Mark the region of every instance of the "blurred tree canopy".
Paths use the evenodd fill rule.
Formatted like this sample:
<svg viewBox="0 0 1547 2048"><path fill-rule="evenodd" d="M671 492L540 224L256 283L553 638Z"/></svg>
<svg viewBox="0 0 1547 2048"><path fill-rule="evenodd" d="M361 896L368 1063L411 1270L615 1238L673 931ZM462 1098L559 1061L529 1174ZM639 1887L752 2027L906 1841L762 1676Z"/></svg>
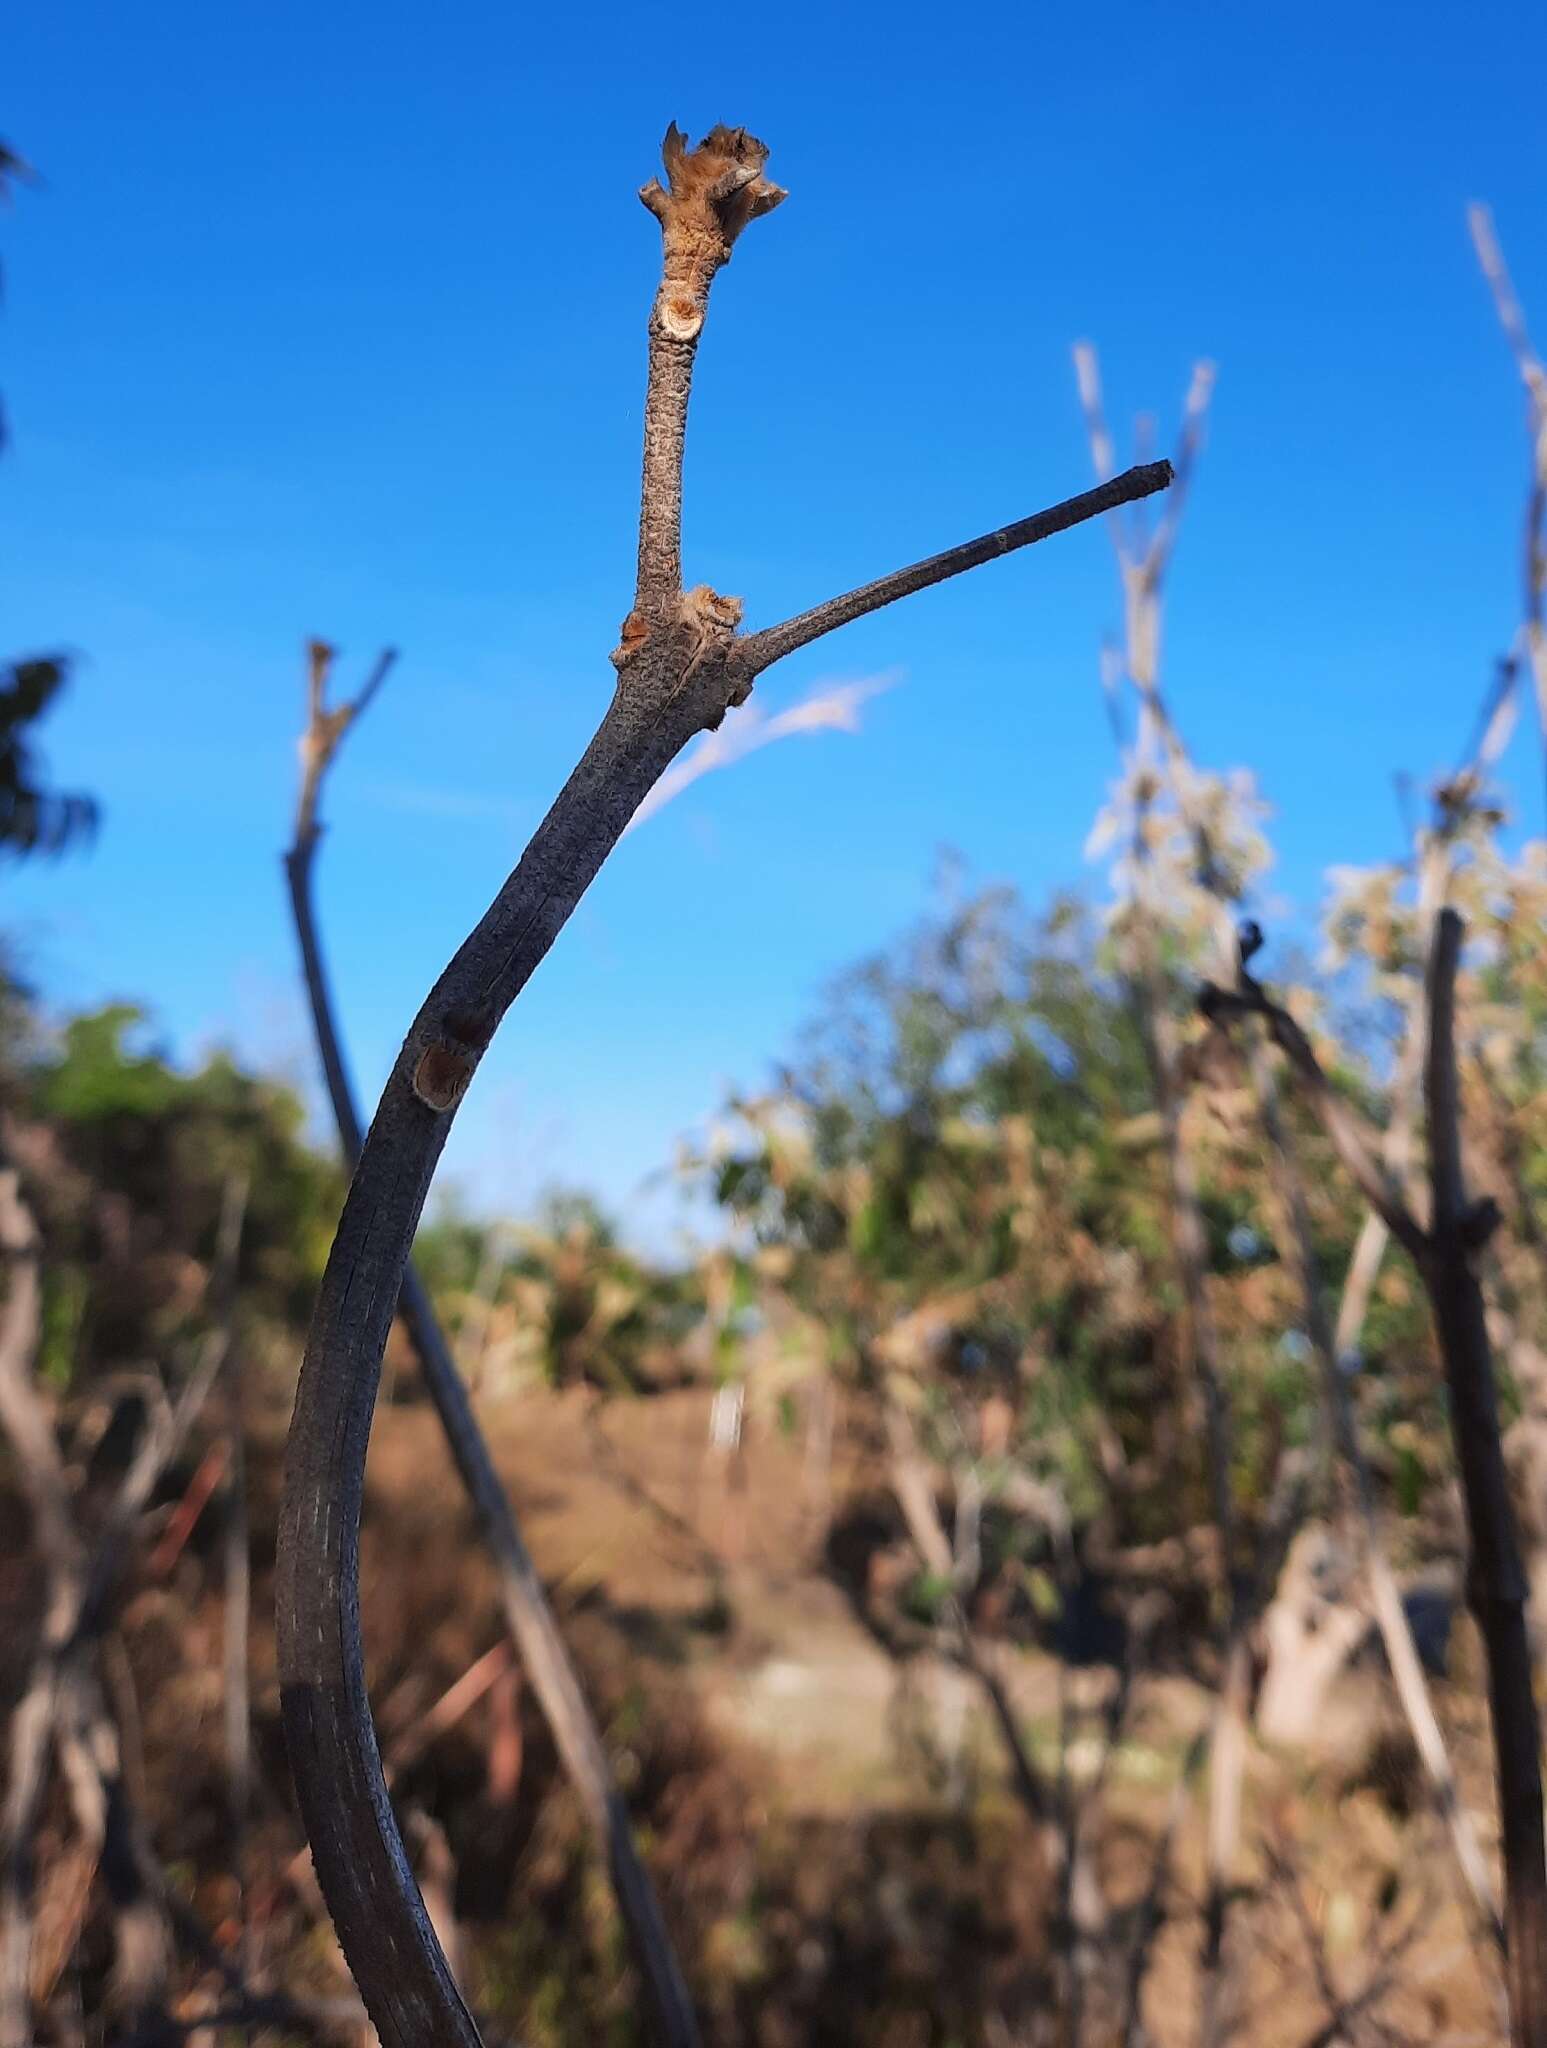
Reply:
<svg viewBox="0 0 1547 2048"><path fill-rule="evenodd" d="M820 1371L908 1404L940 1461L981 1454L988 1411L995 1464L1057 1483L1076 1522L1110 1517L1114 1536L1143 1541L1207 1514L1201 1443L1190 1425L1161 1139L1131 994L1116 966L1110 932L1072 898L1035 917L1004 889L957 903L840 981L801 1058L763 1095L734 1099L708 1148L688 1162L734 1223L743 1285L727 1327L753 1381L779 1390ZM1293 1278L1282 1257L1242 1078L1193 1014L1186 977L1173 989L1193 1083L1188 1111L1198 1156L1213 1297L1231 1363L1240 1493L1261 1505L1282 1445L1312 1439L1317 1406ZM1403 1388L1395 1407L1411 1417L1407 1367L1428 1357L1423 1316L1405 1268L1392 1268L1369 1336L1367 1397L1378 1420L1387 1386ZM1315 1162L1314 1220L1328 1272L1343 1270L1362 1214L1308 1125L1300 1142ZM1420 1408L1439 1443L1442 1414L1433 1393Z"/></svg>

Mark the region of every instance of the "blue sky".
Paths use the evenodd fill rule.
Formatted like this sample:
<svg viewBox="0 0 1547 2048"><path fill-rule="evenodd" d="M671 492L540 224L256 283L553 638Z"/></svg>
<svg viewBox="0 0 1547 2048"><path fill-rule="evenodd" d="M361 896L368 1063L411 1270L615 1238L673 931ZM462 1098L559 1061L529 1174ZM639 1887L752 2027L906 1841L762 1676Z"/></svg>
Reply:
<svg viewBox="0 0 1547 2048"><path fill-rule="evenodd" d="M389 640L403 659L329 791L320 899L358 1079L372 1095L427 984L495 888L603 710L632 571L643 343L659 235L635 199L667 122L741 121L766 138L790 203L748 233L717 287L693 402L686 535L688 577L744 594L755 624L1084 487L1088 470L1068 351L1084 335L1100 347L1112 413L1174 416L1195 356L1220 364L1211 442L1176 564L1167 632L1170 698L1200 760L1253 766L1276 810L1280 889L1309 914L1327 863L1382 858L1399 845L1391 773L1434 774L1461 743L1492 657L1515 624L1525 455L1520 397L1463 231L1467 200L1491 201L1524 298L1547 331L1547 11L1303 4L647 9L163 0L153 9L53 0L12 10L0 129L46 176L0 223L6 278L0 372L14 443L0 470L0 646L79 648L78 681L44 736L56 779L100 795L106 824L91 857L4 874L5 922L53 1002L140 996L185 1055L219 1038L311 1082L277 858L289 824L305 635L338 641L349 679ZM772 674L770 711L819 684L898 672L858 735L789 740L703 781L625 842L500 1034L454 1137L446 1170L478 1200L518 1204L551 1177L593 1185L620 1206L732 1081L757 1082L838 970L917 913L942 846L1035 896L1085 878L1080 848L1113 766L1096 683L1097 643L1118 609L1104 535L1088 528L885 612ZM1528 726L1510 763L1532 829L1540 829L1540 774Z"/></svg>

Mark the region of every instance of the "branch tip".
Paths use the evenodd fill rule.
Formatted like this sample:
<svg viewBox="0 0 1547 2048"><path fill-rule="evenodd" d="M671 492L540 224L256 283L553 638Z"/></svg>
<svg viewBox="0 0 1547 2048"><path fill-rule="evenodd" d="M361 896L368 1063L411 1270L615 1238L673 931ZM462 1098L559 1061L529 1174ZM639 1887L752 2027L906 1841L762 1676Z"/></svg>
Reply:
<svg viewBox="0 0 1547 2048"><path fill-rule="evenodd" d="M748 221L772 211L788 194L762 175L769 153L768 146L743 128L717 124L697 147L691 149L674 121L668 128L661 149L667 184L654 178L641 188L640 199L662 224L666 244L663 291L687 292L701 300L715 271L729 259L732 246Z"/></svg>
<svg viewBox="0 0 1547 2048"><path fill-rule="evenodd" d="M752 634L741 645L748 676L760 674L778 660L834 630L909 595L1169 487L1175 477L1170 461L1161 460L1136 466L1054 506L869 583L777 625Z"/></svg>

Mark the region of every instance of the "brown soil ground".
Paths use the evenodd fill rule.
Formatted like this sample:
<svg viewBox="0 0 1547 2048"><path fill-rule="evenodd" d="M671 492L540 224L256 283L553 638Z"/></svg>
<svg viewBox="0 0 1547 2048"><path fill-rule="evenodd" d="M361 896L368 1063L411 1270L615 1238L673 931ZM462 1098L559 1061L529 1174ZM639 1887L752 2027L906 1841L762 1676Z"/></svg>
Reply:
<svg viewBox="0 0 1547 2048"><path fill-rule="evenodd" d="M936 1652L926 1629L889 1647L865 1596L902 1544L865 1445L840 1439L822 1501L800 1443L757 1425L734 1460L708 1451L708 1395L697 1389L600 1408L584 1395L514 1399L485 1414L501 1468L601 1714L713 2044L1028 2044L1068 2039L1050 2016L1067 1980L1046 1848L1014 1797L977 1683ZM508 1673L444 1728L434 1703L503 1637L489 1572L430 1412L406 1401L380 1414L369 1469L361 1601L378 1721L404 1806L442 1830L454 1863L466 1979L492 2030L539 2047L642 2039L610 1903L531 1701ZM1377 1671L1347 1680L1319 1756L1250 1754L1239 1893L1230 1917L1236 2039L1278 2048L1334 2042L1482 2043L1499 2039L1490 1964L1459 1909L1443 1834L1424 1804ZM1154 2048L1197 2042L1205 1787L1189 1783L1189 1753L1211 1710L1209 1689L1179 1666L1140 1677L1120 1741L1107 1757L1098 1730L1111 1670L1072 1671L1048 1654L1004 1650L1000 1662L1016 1713L1048 1774L1099 1785L1086 1830L1114 1938L1086 1990L1086 2048L1117 2038L1124 1951L1141 1926L1162 1835L1177 1831L1142 2008ZM222 1775L218 1516L212 1507L169 1574L139 1577L107 1659L127 1731L131 1780L173 1881L224 1939L238 1924ZM257 1566L251 1656L262 1800L242 1853L253 1946L274 1980L336 1994L345 1980L308 1892L281 1752L268 1604L282 1418L275 1412L256 1430L248 1457ZM78 1972L87 2009L105 1935L78 1907L82 1880L57 1813L43 1836L43 1941L77 1943L52 1969ZM1490 1813L1489 1756L1464 1635L1441 1703L1474 1810ZM29 1574L13 1563L2 1582L8 1641L27 1641Z"/></svg>

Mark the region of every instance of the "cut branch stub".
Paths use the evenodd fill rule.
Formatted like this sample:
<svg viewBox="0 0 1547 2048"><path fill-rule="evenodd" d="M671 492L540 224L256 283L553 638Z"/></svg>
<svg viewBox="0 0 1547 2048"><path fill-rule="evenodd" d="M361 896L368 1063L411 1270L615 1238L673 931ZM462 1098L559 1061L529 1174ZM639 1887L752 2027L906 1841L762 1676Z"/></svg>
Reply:
<svg viewBox="0 0 1547 2048"><path fill-rule="evenodd" d="M661 147L668 185L654 178L640 190L640 199L661 223L663 238L663 275L653 314L662 331L677 341L694 339L703 325L709 285L718 269L730 259L733 244L748 222L775 209L788 193L761 175L768 156L767 146L743 129L717 125L696 149L689 149L680 130L672 122Z"/></svg>

